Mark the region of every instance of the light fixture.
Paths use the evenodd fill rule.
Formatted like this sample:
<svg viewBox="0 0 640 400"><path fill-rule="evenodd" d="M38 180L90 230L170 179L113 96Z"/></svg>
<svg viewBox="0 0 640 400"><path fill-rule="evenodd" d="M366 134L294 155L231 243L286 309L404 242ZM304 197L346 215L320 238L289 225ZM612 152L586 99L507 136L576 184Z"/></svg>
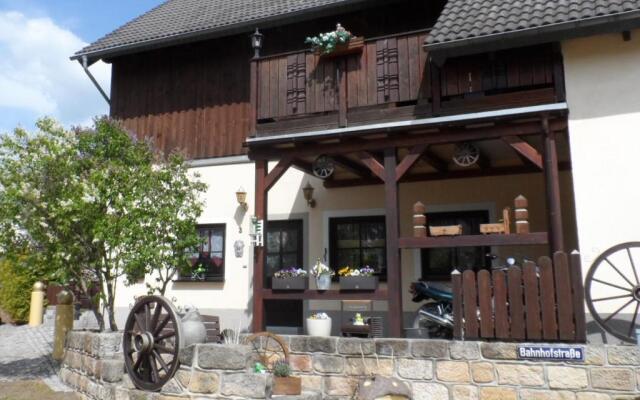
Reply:
<svg viewBox="0 0 640 400"><path fill-rule="evenodd" d="M306 186L302 188L303 193L305 200L306 200L309 207L314 208L317 202L313 199L313 195L314 189L311 185L310 182L307 182Z"/></svg>
<svg viewBox="0 0 640 400"><path fill-rule="evenodd" d="M237 201L242 209L245 211L249 210L248 209L248 205L246 201L247 194L243 187L240 187L236 192L236 197Z"/></svg>
<svg viewBox="0 0 640 400"><path fill-rule="evenodd" d="M251 41L251 45L254 50L254 58L259 58L260 56L260 51L262 47L263 37L263 36L259 31L257 27L254 33L250 35Z"/></svg>

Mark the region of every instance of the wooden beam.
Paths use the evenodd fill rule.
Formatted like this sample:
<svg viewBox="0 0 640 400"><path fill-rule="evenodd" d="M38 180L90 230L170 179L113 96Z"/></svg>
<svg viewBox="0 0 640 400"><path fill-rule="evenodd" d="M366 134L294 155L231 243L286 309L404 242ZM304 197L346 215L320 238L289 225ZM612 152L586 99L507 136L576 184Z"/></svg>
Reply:
<svg viewBox="0 0 640 400"><path fill-rule="evenodd" d="M544 169L541 155L536 149L519 136L506 136L501 139L513 148L521 158L534 165L541 170Z"/></svg>
<svg viewBox="0 0 640 400"><path fill-rule="evenodd" d="M335 64L337 69L336 71L338 82L338 127L347 127L347 111L348 107L347 100L347 77L346 58L339 61Z"/></svg>
<svg viewBox="0 0 640 400"><path fill-rule="evenodd" d="M479 158L476 164L479 168L483 169L487 169L491 168L491 158L488 156L489 155L480 149L479 150Z"/></svg>
<svg viewBox="0 0 640 400"><path fill-rule="evenodd" d="M268 174L265 179L265 191L269 191L282 176L292 164L292 158L286 157L279 161L277 165Z"/></svg>
<svg viewBox="0 0 640 400"><path fill-rule="evenodd" d="M312 164L306 161L300 159L294 158L291 162L291 167L299 170L307 174L312 175L313 175L313 173Z"/></svg>
<svg viewBox="0 0 640 400"><path fill-rule="evenodd" d="M249 135L255 135L257 130L257 126L258 90L258 62L256 59L252 59L250 63L250 99L249 122Z"/></svg>
<svg viewBox="0 0 640 400"><path fill-rule="evenodd" d="M430 61L428 65L430 70L431 96L432 114L436 116L441 115L441 86L440 67L437 66L435 62Z"/></svg>
<svg viewBox="0 0 640 400"><path fill-rule="evenodd" d="M309 289L302 291L274 291L270 289L263 289L263 298L267 299L294 300L388 300L388 290L383 288L379 288L374 291L348 291L336 290L320 291L313 289Z"/></svg>
<svg viewBox="0 0 640 400"><path fill-rule="evenodd" d="M253 290L253 315L252 326L253 332L260 332L264 330L264 307L263 294L264 282L265 248L256 246L254 250ZM257 219L264 220L265 225L264 228L266 232L267 213L268 205L267 207L268 194L265 183L268 169L268 162L265 160L257 160L255 163L255 208L254 212Z"/></svg>
<svg viewBox="0 0 640 400"><path fill-rule="evenodd" d="M384 182L386 177L385 172L385 167L378 161L374 155L365 151L359 153L360 158L364 165L365 165L370 169L372 173L378 177Z"/></svg>
<svg viewBox="0 0 640 400"><path fill-rule="evenodd" d="M363 178L371 178L371 171L366 167L361 164L351 160L345 156L339 155L335 155L331 157L337 165L354 174Z"/></svg>
<svg viewBox="0 0 640 400"><path fill-rule="evenodd" d="M448 169L448 163L432 152L427 149L422 156L423 160L426 162L439 172L446 172Z"/></svg>
<svg viewBox="0 0 640 400"><path fill-rule="evenodd" d="M408 153L396 168L396 180L400 180L413 166L422 156L427 149L428 145L417 145L410 148Z"/></svg>
<svg viewBox="0 0 640 400"><path fill-rule="evenodd" d="M280 159L286 156L296 157L315 156L322 154L330 155L356 153L362 151L373 151L391 147L409 147L422 144L439 144L454 143L463 141L486 140L500 138L504 136L523 136L541 133L540 121L529 122L470 129L460 128L422 134L392 134L386 138L340 143L330 143L326 144L310 143L294 148L275 148L271 145L262 147L255 145L250 149L249 156L253 159ZM556 131L566 130L567 125L566 120L554 120L549 122L551 130Z"/></svg>
<svg viewBox="0 0 640 400"><path fill-rule="evenodd" d="M398 184L396 175L397 163L396 148L385 149L384 158L386 229L387 286L389 298L388 303L389 332L391 337L402 337L403 331L402 290L402 270L400 260L400 251L398 246L399 232L399 215Z"/></svg>
<svg viewBox="0 0 640 400"><path fill-rule="evenodd" d="M559 177L559 170L556 143L556 133L550 130L548 121L546 118L542 121L544 145L544 168L546 187L547 206L551 255L559 251L564 251L564 240L561 207Z"/></svg>
<svg viewBox="0 0 640 400"><path fill-rule="evenodd" d="M548 243L548 232L536 232L527 234L502 234L480 235L467 235L435 237L408 237L400 238L399 243L399 248L437 248L460 247L493 246L532 245L542 245Z"/></svg>

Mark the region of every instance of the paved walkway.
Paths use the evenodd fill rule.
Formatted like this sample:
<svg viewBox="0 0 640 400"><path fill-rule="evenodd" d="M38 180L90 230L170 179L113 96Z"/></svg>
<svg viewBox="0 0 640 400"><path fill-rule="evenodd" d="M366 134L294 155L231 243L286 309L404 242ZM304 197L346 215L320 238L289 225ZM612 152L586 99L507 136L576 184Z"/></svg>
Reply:
<svg viewBox="0 0 640 400"><path fill-rule="evenodd" d="M50 357L52 351L54 327L49 322L39 327L15 326L6 324L0 325L0 381L33 380L43 380L53 391L70 391L57 377L57 365Z"/></svg>

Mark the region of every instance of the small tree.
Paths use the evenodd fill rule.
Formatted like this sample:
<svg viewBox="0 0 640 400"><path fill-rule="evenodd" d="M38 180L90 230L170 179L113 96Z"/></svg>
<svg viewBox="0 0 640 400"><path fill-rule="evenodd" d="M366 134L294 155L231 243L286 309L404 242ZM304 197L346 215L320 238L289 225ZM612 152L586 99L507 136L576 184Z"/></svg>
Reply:
<svg viewBox="0 0 640 400"><path fill-rule="evenodd" d="M21 129L0 138L0 250L18 266L37 270L40 275L61 283L73 283L89 297L94 286L98 285L98 295L92 298L92 310L104 331L104 308L107 312L110 330L117 330L114 311L117 279L125 279L129 284L154 271L175 271L187 267L188 254L199 241L195 228L196 220L202 210L202 204L198 199L205 186L190 175L181 156L174 154L166 158L154 151L148 142L135 140L117 123L106 118L96 119L94 130L65 131L51 119L39 120L37 133L31 134ZM166 288L165 284L158 287L162 294Z"/></svg>

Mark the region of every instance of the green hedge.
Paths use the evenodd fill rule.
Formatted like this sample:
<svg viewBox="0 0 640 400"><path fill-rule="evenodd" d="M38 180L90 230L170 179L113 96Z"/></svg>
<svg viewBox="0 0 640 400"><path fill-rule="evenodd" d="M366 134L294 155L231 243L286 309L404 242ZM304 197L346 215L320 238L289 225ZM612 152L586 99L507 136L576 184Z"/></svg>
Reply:
<svg viewBox="0 0 640 400"><path fill-rule="evenodd" d="M18 323L28 321L32 287L36 280L34 277L21 274L9 261L3 260L0 263L0 308L6 312Z"/></svg>

